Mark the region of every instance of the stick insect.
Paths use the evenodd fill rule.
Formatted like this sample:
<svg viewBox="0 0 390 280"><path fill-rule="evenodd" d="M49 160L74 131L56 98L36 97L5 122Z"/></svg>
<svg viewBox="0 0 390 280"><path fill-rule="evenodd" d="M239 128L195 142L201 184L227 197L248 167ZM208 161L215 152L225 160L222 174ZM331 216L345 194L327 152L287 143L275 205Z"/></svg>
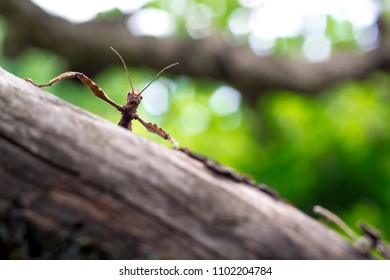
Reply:
<svg viewBox="0 0 390 280"><path fill-rule="evenodd" d="M132 131L132 121L137 120L150 132L156 134L166 140L169 140L175 148L178 148L178 143L167 133L163 129L152 123L144 121L137 113L137 109L142 99L141 95L158 77L161 73L170 68L179 64L178 62L169 65L164 68L140 91L133 87L129 73L125 62L122 57L114 48L110 47L110 48L120 59L125 69L130 84L131 90L127 93L126 104L122 106L111 100L103 90L87 76L80 72L69 71L61 74L49 81L49 83L39 85L33 82L31 79L27 78L25 80L41 88L54 85L56 83L65 79L73 78L77 78L86 85L88 86L95 96L103 100L111 105L121 112L122 115L118 125Z"/></svg>

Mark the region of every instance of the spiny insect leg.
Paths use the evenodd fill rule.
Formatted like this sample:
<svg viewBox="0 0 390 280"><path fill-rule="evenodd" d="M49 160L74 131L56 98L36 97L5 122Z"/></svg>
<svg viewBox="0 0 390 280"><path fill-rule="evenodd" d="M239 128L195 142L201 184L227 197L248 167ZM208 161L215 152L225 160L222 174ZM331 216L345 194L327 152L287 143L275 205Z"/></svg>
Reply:
<svg viewBox="0 0 390 280"><path fill-rule="evenodd" d="M154 124L153 123L144 121L143 119L136 114L135 117L149 132L156 134L163 138L163 139L168 140L171 142L175 149L179 147L178 142L177 142L167 133L161 128Z"/></svg>
<svg viewBox="0 0 390 280"><path fill-rule="evenodd" d="M95 83L88 77L82 73L77 73L77 78L79 78L83 83L89 87L96 97L100 98L108 103L114 107L118 110L122 112L123 111L123 107L119 105L109 98L103 90Z"/></svg>
<svg viewBox="0 0 390 280"><path fill-rule="evenodd" d="M82 73L78 72L69 71L61 74L49 81L49 83L39 85L33 82L31 79L27 78L23 79L41 88L54 85L56 83L65 79L76 78L77 78L90 88L94 95L108 103L113 106L118 110L122 112L123 108L108 97L102 89L88 77Z"/></svg>
<svg viewBox="0 0 390 280"><path fill-rule="evenodd" d="M82 74L78 72L68 71L69 72L65 72L50 80L49 83L45 84L41 84L41 85L34 83L31 79L27 78L23 79L31 83L36 86L41 88L44 87L51 86L56 83L65 79L73 78L77 77L77 74Z"/></svg>

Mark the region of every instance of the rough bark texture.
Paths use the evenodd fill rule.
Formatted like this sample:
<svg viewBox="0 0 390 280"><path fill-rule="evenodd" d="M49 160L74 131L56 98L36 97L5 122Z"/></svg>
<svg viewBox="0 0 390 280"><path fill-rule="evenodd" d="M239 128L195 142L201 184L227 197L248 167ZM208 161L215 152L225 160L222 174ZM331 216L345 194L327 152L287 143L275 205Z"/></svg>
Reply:
<svg viewBox="0 0 390 280"><path fill-rule="evenodd" d="M311 94L318 94L323 90L341 82L353 79L360 79L367 76L377 70L390 70L390 53L386 37L386 32L383 19L378 21L381 37L380 43L375 50L365 53L338 53L331 56L329 60L319 63L309 63L304 61L270 56L256 56L247 45L239 46L229 46L220 35L216 34L201 40L170 38L135 37L127 29L125 24L127 17L115 18L111 20L98 20L80 24L72 24L62 19L48 14L28 0L1 0L0 5L0 13L6 17L9 29L5 41L5 52L10 56L15 56L30 45L49 50L62 56L70 63L70 70L83 72L89 75L93 75L108 66L120 63L109 50L108 46L113 46L121 53L128 64L132 66L144 66L159 69L176 61L180 61L180 66L172 69L173 73L226 81L241 90L247 100L256 101L266 90L281 89Z"/></svg>
<svg viewBox="0 0 390 280"><path fill-rule="evenodd" d="M76 252L85 251L92 244L98 245L98 249L90 250L86 257L95 258L149 258L200 259L361 259L368 258L335 233L289 204L247 184L237 182L213 171L199 161L178 150L174 150L150 141L69 104L46 92L0 69L0 215L2 236L16 234L12 239L14 243L23 236L28 236L32 239L26 246L37 246L38 241L45 243L46 255L33 250L35 258L80 258L85 256ZM3 249L11 247L0 243Z"/></svg>

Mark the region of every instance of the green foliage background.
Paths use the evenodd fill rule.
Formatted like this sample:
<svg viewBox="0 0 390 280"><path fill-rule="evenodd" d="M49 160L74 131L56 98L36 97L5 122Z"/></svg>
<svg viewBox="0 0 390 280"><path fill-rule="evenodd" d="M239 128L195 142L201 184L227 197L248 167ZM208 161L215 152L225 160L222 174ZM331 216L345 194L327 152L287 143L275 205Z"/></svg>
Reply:
<svg viewBox="0 0 390 280"><path fill-rule="evenodd" d="M141 105L140 114L145 119L159 124L184 146L215 159L253 177L256 181L265 183L275 189L285 198L311 215L313 206L318 204L336 213L350 225L355 226L357 221L362 220L380 229L386 238L390 239L390 131L390 80L387 73L375 73L365 80L342 83L315 96L309 96L296 92L276 91L268 92L255 104L247 104L244 97L239 110L227 115L220 115L210 105L210 97L223 83L178 76L172 77L166 72L160 80L166 85L169 91L169 105L166 113L156 116L152 115ZM29 77L38 83L44 83L63 71L76 69L67 69L67 63L57 56L42 50L30 48L13 60L1 57L1 66L21 77ZM116 123L119 119L119 114L115 109L93 96L85 86L75 81L65 81L47 90L59 97ZM93 79L108 93L111 98L121 104L125 103L125 95L129 88L128 81L122 68L118 63L118 67L108 69ZM329 16L327 20L326 36L332 41L334 50L359 51L348 22L340 22ZM236 1L193 1L217 12L212 19L213 28L225 33L230 16L238 9L243 9ZM279 38L271 51L276 55L301 59L302 35L292 38ZM129 69L133 82L139 89L154 76L156 71L148 69ZM186 20L185 15L173 15L178 25L177 36L188 36L185 28ZM165 141L147 132L139 125L135 125L134 132L167 145ZM153 2L150 6L172 13L169 1ZM3 37L8 25L3 18L0 22L0 36ZM151 87L144 95L158 95ZM244 42L248 38L239 38Z"/></svg>

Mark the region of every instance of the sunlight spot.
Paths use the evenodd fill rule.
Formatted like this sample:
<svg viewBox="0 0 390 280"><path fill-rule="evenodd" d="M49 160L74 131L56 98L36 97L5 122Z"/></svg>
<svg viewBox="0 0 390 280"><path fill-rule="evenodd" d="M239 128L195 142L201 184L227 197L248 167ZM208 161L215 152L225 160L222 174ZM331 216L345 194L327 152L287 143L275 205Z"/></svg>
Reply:
<svg viewBox="0 0 390 280"><path fill-rule="evenodd" d="M226 86L220 86L212 95L209 100L209 103L214 112L219 115L228 115L234 113L239 109L241 101L241 93L233 88Z"/></svg>
<svg viewBox="0 0 390 280"><path fill-rule="evenodd" d="M222 131L228 131L233 130L239 128L242 122L242 115L241 111L237 111L236 113L226 116L222 117L222 119L217 122L217 124L218 128Z"/></svg>
<svg viewBox="0 0 390 280"><path fill-rule="evenodd" d="M129 13L135 10L139 9L146 4L150 2L150 0L134 0L130 1L116 0L107 1L103 0L85 0L81 1L77 0L31 0L37 5L38 5L47 12L52 14L58 16L65 18L70 21L76 23L88 21L94 18L99 12L106 11L113 8L117 8L124 13Z"/></svg>
<svg viewBox="0 0 390 280"><path fill-rule="evenodd" d="M368 27L354 30L354 34L353 34L356 40L359 45L363 50L368 51L372 50L377 47L378 44L380 39L380 36L378 28L376 25L373 25Z"/></svg>
<svg viewBox="0 0 390 280"><path fill-rule="evenodd" d="M279 3L278 2L279 6L277 6L271 2L267 2L267 4L259 8L255 8L251 14L249 18L249 25L252 33L258 38L264 40L268 40L280 37L290 37L298 35L301 31L303 22L299 14L293 13L290 9L286 8L280 9L280 5L284 5L287 3Z"/></svg>
<svg viewBox="0 0 390 280"><path fill-rule="evenodd" d="M320 34L325 34L327 25L327 19L325 15L318 15L314 16L305 16L304 19L303 26L303 30L304 34L312 35L313 34L319 35Z"/></svg>
<svg viewBox="0 0 390 280"><path fill-rule="evenodd" d="M127 23L127 25L132 34L139 36L151 36L160 37L169 36L174 34L176 30L176 26L175 22L170 14L161 10L153 8L149 8L140 10L130 17Z"/></svg>
<svg viewBox="0 0 390 280"><path fill-rule="evenodd" d="M308 61L313 62L320 62L325 60L328 59L331 53L331 49L332 45L330 40L322 36L319 36L314 35L306 37L302 49L304 56Z"/></svg>
<svg viewBox="0 0 390 280"><path fill-rule="evenodd" d="M212 10L208 6L201 4L195 4L188 8L186 19L186 26L187 30L191 37L198 39L203 38L209 35L211 31L211 19L213 15Z"/></svg>
<svg viewBox="0 0 390 280"><path fill-rule="evenodd" d="M245 9L236 9L231 15L228 21L228 26L231 32L236 36L241 36L249 33L250 30L249 27L248 17L250 13L250 11Z"/></svg>
<svg viewBox="0 0 390 280"><path fill-rule="evenodd" d="M266 40L256 37L256 35L252 34L249 37L249 45L253 52L258 55L268 55L272 53L273 53L273 49L275 44L275 40L273 39Z"/></svg>
<svg viewBox="0 0 390 280"><path fill-rule="evenodd" d="M343 16L345 20L350 21L354 27L360 27L358 28L366 27L370 26L375 23L380 13L380 4L372 0L343 0L345 7Z"/></svg>
<svg viewBox="0 0 390 280"><path fill-rule="evenodd" d="M169 105L169 101L168 88L163 82L159 81L155 81L146 91L142 93L143 99L141 104L147 112L154 116L158 116L164 113L168 110Z"/></svg>
<svg viewBox="0 0 390 280"><path fill-rule="evenodd" d="M260 5L265 1L263 0L238 0L238 1L243 7L252 8L256 7Z"/></svg>
<svg viewBox="0 0 390 280"><path fill-rule="evenodd" d="M181 128L182 133L190 135L196 134L206 130L209 126L210 122L210 114L209 109L205 106L197 103L193 103L193 104L186 106L181 113L179 117L179 121Z"/></svg>
<svg viewBox="0 0 390 280"><path fill-rule="evenodd" d="M268 40L283 37L293 37L301 34L308 25L305 26L305 18L310 17L325 17L329 15L335 18L339 21L348 21L355 27L361 28L373 25L376 21L381 11L381 4L373 0L333 0L323 1L301 0L289 1L291 0L264 0L260 1L250 0L240 0L242 6L251 8L252 12L249 18L249 23L251 31L259 40ZM321 20L320 24L325 23Z"/></svg>
<svg viewBox="0 0 390 280"><path fill-rule="evenodd" d="M187 11L190 4L190 1L188 0L181 0L177 1L167 1L168 8L171 13L177 16L185 16Z"/></svg>

